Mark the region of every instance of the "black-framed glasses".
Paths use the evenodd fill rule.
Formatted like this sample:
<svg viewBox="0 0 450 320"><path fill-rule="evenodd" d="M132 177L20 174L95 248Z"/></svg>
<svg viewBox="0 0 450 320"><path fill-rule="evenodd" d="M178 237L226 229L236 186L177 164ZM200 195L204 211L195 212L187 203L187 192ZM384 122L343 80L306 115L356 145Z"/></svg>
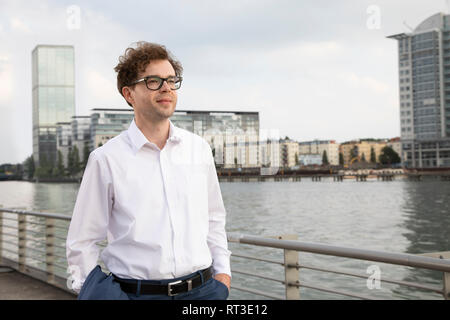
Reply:
<svg viewBox="0 0 450 320"><path fill-rule="evenodd" d="M159 90L162 86L165 80L171 90L176 90L180 88L181 87L182 77L178 76L170 76L166 78L162 78L158 76L156 76L150 75L152 76L147 76L141 79L137 80L130 85L132 85L136 84L140 82L145 82L147 88L154 91Z"/></svg>

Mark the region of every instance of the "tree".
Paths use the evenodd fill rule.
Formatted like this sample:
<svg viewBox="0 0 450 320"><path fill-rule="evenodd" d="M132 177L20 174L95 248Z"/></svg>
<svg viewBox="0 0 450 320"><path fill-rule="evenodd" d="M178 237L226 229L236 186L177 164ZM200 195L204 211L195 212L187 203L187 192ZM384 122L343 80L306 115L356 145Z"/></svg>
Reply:
<svg viewBox="0 0 450 320"><path fill-rule="evenodd" d="M366 162L365 154L363 153L362 152L361 161L362 162Z"/></svg>
<svg viewBox="0 0 450 320"><path fill-rule="evenodd" d="M41 154L43 155L40 155L40 159L39 164L40 167L47 167L48 165L48 163L47 158L45 154Z"/></svg>
<svg viewBox="0 0 450 320"><path fill-rule="evenodd" d="M351 150L350 154L351 158L352 158L358 157L358 147L355 145Z"/></svg>
<svg viewBox="0 0 450 320"><path fill-rule="evenodd" d="M212 151L212 155L214 162L215 166L216 165L215 152L215 148L212 148L211 151Z"/></svg>
<svg viewBox="0 0 450 320"><path fill-rule="evenodd" d="M26 159L24 164L27 172L28 172L28 179L32 179L34 177L35 171L35 164L33 155L32 155Z"/></svg>
<svg viewBox="0 0 450 320"><path fill-rule="evenodd" d="M14 172L17 177L20 177L20 179L23 179L24 169L24 167L22 163L17 163L14 167Z"/></svg>
<svg viewBox="0 0 450 320"><path fill-rule="evenodd" d="M53 167L51 173L51 177L60 177L60 171L59 173L58 167Z"/></svg>
<svg viewBox="0 0 450 320"><path fill-rule="evenodd" d="M295 153L295 165L299 165L299 158L298 153Z"/></svg>
<svg viewBox="0 0 450 320"><path fill-rule="evenodd" d="M63 162L63 158L62 154L60 150L58 150L58 154L57 165L54 169L54 175L58 176L59 177L63 176L65 170Z"/></svg>
<svg viewBox="0 0 450 320"><path fill-rule="evenodd" d="M73 174L75 174L79 173L81 169L80 166L80 162L79 151L76 145L73 148L72 153L73 151Z"/></svg>
<svg viewBox="0 0 450 320"><path fill-rule="evenodd" d="M67 167L68 175L72 175L74 163L73 159L73 155L72 150L69 150L69 151L67 155Z"/></svg>
<svg viewBox="0 0 450 320"><path fill-rule="evenodd" d="M51 177L53 172L53 168L51 164L47 159L46 155L44 154L43 153L40 157L40 164L36 169L34 175L38 178L46 178Z"/></svg>
<svg viewBox="0 0 450 320"><path fill-rule="evenodd" d="M79 152L77 147L76 144L68 154L68 167L67 167L69 175L71 176L75 175L81 170L80 165L80 161Z"/></svg>
<svg viewBox="0 0 450 320"><path fill-rule="evenodd" d="M344 164L344 157L342 152L340 152L339 155L339 165L343 166Z"/></svg>
<svg viewBox="0 0 450 320"><path fill-rule="evenodd" d="M82 169L84 170L86 168L90 152L90 151L89 147L87 143L85 143L83 151L83 158Z"/></svg>
<svg viewBox="0 0 450 320"><path fill-rule="evenodd" d="M379 155L379 160L381 164L392 164L399 163L402 161L401 160L397 152L390 147L389 146L385 146L382 150L380 156Z"/></svg>
<svg viewBox="0 0 450 320"><path fill-rule="evenodd" d="M40 178L46 178L50 176L47 170L44 168L40 166L38 166L35 171L35 177Z"/></svg>
<svg viewBox="0 0 450 320"><path fill-rule="evenodd" d="M371 147L371 149L370 162L374 163L376 162L376 158L375 151L373 147Z"/></svg>
<svg viewBox="0 0 450 320"><path fill-rule="evenodd" d="M324 150L323 153L322 160L322 164L324 165L328 165L329 163L326 150Z"/></svg>

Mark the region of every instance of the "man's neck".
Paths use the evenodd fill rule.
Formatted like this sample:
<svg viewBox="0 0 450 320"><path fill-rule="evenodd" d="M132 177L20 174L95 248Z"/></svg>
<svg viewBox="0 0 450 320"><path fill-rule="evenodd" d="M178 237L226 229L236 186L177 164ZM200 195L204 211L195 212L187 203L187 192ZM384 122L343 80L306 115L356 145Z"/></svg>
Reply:
<svg viewBox="0 0 450 320"><path fill-rule="evenodd" d="M135 113L134 117L136 125L141 131L148 140L153 143L157 145L160 150L163 149L169 136L169 132L170 128L169 120L168 118L159 120L145 118Z"/></svg>

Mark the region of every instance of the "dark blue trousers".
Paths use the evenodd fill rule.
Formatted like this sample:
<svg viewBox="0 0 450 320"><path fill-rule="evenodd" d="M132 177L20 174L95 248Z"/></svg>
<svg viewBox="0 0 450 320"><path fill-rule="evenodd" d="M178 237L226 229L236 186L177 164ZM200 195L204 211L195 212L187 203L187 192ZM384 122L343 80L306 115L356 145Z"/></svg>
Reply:
<svg viewBox="0 0 450 320"><path fill-rule="evenodd" d="M229 293L227 286L219 281L212 278L205 282L200 286L195 288L190 291L173 296L163 295L142 295L138 292L132 293L126 293L122 291L119 283L114 278L112 274L108 275L104 273L98 264L88 275L78 296L78 300L227 300ZM197 273L195 273L178 278L162 280L138 280L143 284L147 283L154 284L168 284L168 283L189 278ZM131 279L120 279L126 281L136 281Z"/></svg>

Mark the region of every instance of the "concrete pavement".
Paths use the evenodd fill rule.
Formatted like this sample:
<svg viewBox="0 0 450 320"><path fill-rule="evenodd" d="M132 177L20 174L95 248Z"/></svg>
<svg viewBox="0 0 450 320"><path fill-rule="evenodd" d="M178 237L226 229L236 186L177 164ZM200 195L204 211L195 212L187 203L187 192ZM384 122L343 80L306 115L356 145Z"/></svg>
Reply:
<svg viewBox="0 0 450 320"><path fill-rule="evenodd" d="M70 293L39 280L33 278L6 267L0 267L0 300L71 300L76 299L76 296L71 294Z"/></svg>

